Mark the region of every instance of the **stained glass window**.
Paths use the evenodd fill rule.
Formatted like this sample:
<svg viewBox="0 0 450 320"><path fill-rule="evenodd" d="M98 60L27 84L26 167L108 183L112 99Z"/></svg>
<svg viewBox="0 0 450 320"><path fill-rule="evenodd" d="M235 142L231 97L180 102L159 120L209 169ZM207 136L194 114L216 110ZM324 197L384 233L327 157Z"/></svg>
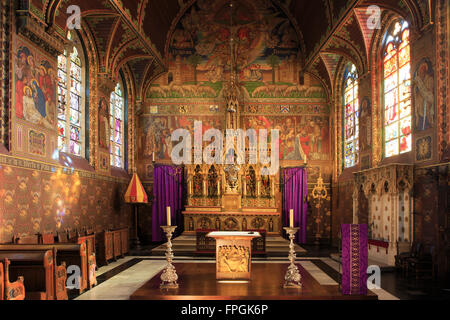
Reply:
<svg viewBox="0 0 450 320"><path fill-rule="evenodd" d="M110 152L111 166L123 168L123 139L124 125L123 121L124 109L124 101L123 92L120 83L117 83L115 90L111 93L110 100L110 141L111 139L110 148Z"/></svg>
<svg viewBox="0 0 450 320"><path fill-rule="evenodd" d="M411 151L412 146L411 125L411 89L410 58L409 27L407 21L400 21L395 23L387 35L384 56L384 144L385 156L389 157Z"/></svg>
<svg viewBox="0 0 450 320"><path fill-rule="evenodd" d="M64 53L58 56L58 149L63 152L68 152L77 156L83 156L83 136L82 134L84 125L83 116L84 109L83 104L82 90L83 86L82 71L82 62L77 49L74 45L69 54L65 49ZM71 36L69 32L69 41Z"/></svg>
<svg viewBox="0 0 450 320"><path fill-rule="evenodd" d="M359 153L359 116L358 93L358 76L356 67L350 63L347 67L344 74L344 126L344 164L345 168L353 167L358 163Z"/></svg>

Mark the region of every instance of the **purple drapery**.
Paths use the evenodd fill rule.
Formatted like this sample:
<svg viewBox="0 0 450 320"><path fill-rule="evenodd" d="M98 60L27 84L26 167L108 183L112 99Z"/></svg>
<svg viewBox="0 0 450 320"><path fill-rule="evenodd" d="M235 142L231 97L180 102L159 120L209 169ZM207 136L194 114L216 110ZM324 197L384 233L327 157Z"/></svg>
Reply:
<svg viewBox="0 0 450 320"><path fill-rule="evenodd" d="M290 209L293 209L294 214L294 227L300 227L299 231L296 235L295 239L297 243L306 243L307 206L306 198L307 196L307 179L306 168L295 167L297 168L287 168L283 170L283 226L289 226L290 213Z"/></svg>
<svg viewBox="0 0 450 320"><path fill-rule="evenodd" d="M368 250L368 229L367 224L341 224L342 244L342 293L345 295L367 295L367 286Z"/></svg>
<svg viewBox="0 0 450 320"><path fill-rule="evenodd" d="M175 232L175 235L183 230L183 221L181 212L182 208L182 194L183 170L182 168L165 165L155 165L153 173L153 193L152 226L152 242L159 242L165 240L166 238L162 229L161 228L162 225L167 225L166 207L171 207L171 225L176 225L178 226Z"/></svg>

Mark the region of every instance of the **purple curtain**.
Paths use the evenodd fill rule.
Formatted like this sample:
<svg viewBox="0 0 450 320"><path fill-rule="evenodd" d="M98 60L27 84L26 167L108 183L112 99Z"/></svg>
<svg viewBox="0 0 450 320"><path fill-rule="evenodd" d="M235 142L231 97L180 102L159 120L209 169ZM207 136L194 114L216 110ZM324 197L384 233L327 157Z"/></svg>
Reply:
<svg viewBox="0 0 450 320"><path fill-rule="evenodd" d="M282 171L283 175L283 204L282 208L283 212L283 226L289 226L289 221L290 217L289 215L290 209L293 209L294 215L294 227L300 227L299 231L296 235L295 239L297 243L306 243L307 206L306 198L307 196L307 179L306 168L296 167L298 168L287 168Z"/></svg>
<svg viewBox="0 0 450 320"><path fill-rule="evenodd" d="M182 188L184 172L182 168L166 165L155 165L153 173L153 188L152 223L152 242L159 242L165 240L166 238L164 233L160 226L163 225L167 225L166 207L171 207L171 225L178 225L174 235L180 234L184 228L183 226L182 209L183 197Z"/></svg>
<svg viewBox="0 0 450 320"><path fill-rule="evenodd" d="M341 224L342 244L342 293L345 295L367 295L367 286L368 250L368 229L367 224Z"/></svg>

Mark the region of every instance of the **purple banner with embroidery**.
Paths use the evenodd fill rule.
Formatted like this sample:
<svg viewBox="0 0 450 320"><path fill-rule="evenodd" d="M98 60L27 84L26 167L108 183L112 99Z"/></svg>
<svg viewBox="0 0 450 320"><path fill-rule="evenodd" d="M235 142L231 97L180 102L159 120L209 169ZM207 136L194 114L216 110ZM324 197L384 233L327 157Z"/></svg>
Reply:
<svg viewBox="0 0 450 320"><path fill-rule="evenodd" d="M366 224L341 224L342 240L342 293L346 295L367 295L367 279L368 257L368 229Z"/></svg>

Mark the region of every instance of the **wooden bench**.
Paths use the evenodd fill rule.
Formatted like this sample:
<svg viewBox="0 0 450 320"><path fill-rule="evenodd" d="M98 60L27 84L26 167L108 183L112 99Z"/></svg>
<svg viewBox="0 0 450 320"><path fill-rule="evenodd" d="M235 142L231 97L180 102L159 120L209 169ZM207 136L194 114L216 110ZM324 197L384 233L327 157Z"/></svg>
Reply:
<svg viewBox="0 0 450 320"><path fill-rule="evenodd" d="M19 276L17 281L11 283L9 280L9 269L10 261L7 259L3 259L3 261L0 260L0 300L25 300L25 295L24 278L21 276Z"/></svg>
<svg viewBox="0 0 450 320"><path fill-rule="evenodd" d="M8 244L0 245L0 251L27 251L57 250L55 252L57 252L56 259L57 263L61 265L64 263L67 267L73 265L80 267L80 277L79 281L80 287L78 290L80 294L86 290L88 281L88 270L87 263L86 246L84 243L80 244L70 243L56 243L54 244L39 244L35 245L15 244ZM62 272L59 268L56 272L60 273ZM66 269L64 266L64 271L66 274ZM77 289L69 289L73 291Z"/></svg>
<svg viewBox="0 0 450 320"><path fill-rule="evenodd" d="M117 260L117 258L122 257L129 252L129 243L128 239L129 233L128 227L114 230L105 230L99 233L95 234L96 253L97 261L100 266L107 265L110 260Z"/></svg>
<svg viewBox="0 0 450 320"><path fill-rule="evenodd" d="M87 261L87 287L90 289L97 284L95 272L97 266L96 262L95 249L95 234L89 235L81 236L79 232L66 230L66 231L57 234L58 242L55 242L55 237L52 233L46 234L42 234L40 237L42 244L49 244L72 243L80 244L84 243L86 247Z"/></svg>
<svg viewBox="0 0 450 320"><path fill-rule="evenodd" d="M79 233L75 238L69 239L69 242L73 242L79 244L83 243L86 245L87 255L87 267L88 281L88 285L89 289L98 284L97 283L95 271L97 267L96 259L95 246L95 233L93 234L80 236Z"/></svg>
<svg viewBox="0 0 450 320"><path fill-rule="evenodd" d="M18 277L24 277L24 285L27 289L25 299L30 300L55 300L55 287L54 278L55 274L54 267L54 254L52 250L27 251L25 250L0 250L0 260L8 259L10 262L8 273L10 277L21 279Z"/></svg>

